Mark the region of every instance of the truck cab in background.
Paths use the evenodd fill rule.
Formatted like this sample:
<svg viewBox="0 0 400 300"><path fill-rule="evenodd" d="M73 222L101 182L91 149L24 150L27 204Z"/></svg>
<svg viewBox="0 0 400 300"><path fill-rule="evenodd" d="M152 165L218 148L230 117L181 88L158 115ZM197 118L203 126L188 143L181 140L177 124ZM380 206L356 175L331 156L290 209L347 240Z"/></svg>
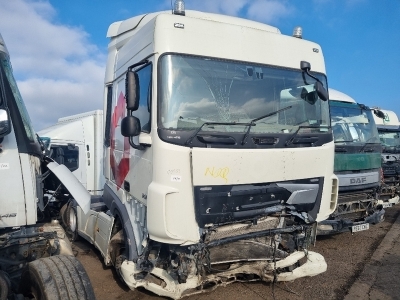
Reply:
<svg viewBox="0 0 400 300"><path fill-rule="evenodd" d="M45 155L33 128L28 114L14 78L9 54L3 39L0 34L0 299L20 299L24 297L38 299L65 299L67 295L81 299L94 299L94 294L89 279L80 263L73 255L71 246L60 223L61 218L60 213L62 207L74 197L76 202L82 206L83 211L88 211L90 202L90 195L65 166L59 165ZM66 280L75 286L73 291L65 284Z"/></svg>
<svg viewBox="0 0 400 300"><path fill-rule="evenodd" d="M38 134L43 142L48 152L50 157L60 164L64 164L77 178L92 195L102 195L105 180L103 174L103 137L104 133L103 126L103 110L96 110L88 112L61 118L53 125L38 132Z"/></svg>
<svg viewBox="0 0 400 300"><path fill-rule="evenodd" d="M382 145L382 159L383 181L381 192L382 205L390 206L398 203L400 194L400 123L395 112L387 110L380 110L384 113L384 118L375 117L375 121L378 129L380 141Z"/></svg>
<svg viewBox="0 0 400 300"><path fill-rule="evenodd" d="M107 265L113 265L130 289L143 287L159 295L176 299L210 290L217 286L239 281L287 281L306 276L314 276L326 270L326 262L320 254L308 250L315 241L316 223L327 219L336 209L339 182L333 172L334 146L331 130L324 60L320 45L295 37L282 35L277 28L248 20L228 16L184 10L178 5L175 10L137 16L111 25L107 35L110 39L104 91L104 191L100 205L96 198L88 215L77 209L78 233L99 249Z"/></svg>
<svg viewBox="0 0 400 300"><path fill-rule="evenodd" d="M335 152L334 171L339 179L339 191L338 204L334 213L326 220L318 224L318 235L324 235L348 231L355 232L369 229L369 223L375 224L384 220L384 211L378 201L379 196L381 163L381 147L373 115L373 111L364 105L358 103L348 95L333 89L329 89L329 101L331 117L331 122L335 144Z"/></svg>

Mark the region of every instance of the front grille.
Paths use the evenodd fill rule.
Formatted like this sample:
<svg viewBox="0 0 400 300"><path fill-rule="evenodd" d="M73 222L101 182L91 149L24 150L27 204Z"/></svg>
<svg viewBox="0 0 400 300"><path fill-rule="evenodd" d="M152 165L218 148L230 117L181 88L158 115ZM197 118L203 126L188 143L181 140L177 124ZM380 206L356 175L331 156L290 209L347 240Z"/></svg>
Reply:
<svg viewBox="0 0 400 300"><path fill-rule="evenodd" d="M280 182L248 184L238 185L202 186L194 186L196 220L200 228L215 225L231 224L239 221L257 218L271 214L265 211L270 208L277 209L282 205L289 204L300 212L309 212L314 219L314 210L318 212L320 201L322 196L323 178L311 178L309 179L295 180Z"/></svg>
<svg viewBox="0 0 400 300"><path fill-rule="evenodd" d="M364 214L374 208L376 201L375 199L371 199L367 200L359 201L355 201L344 203L339 203L334 214L336 216L346 215L345 216L345 218L349 218L349 214L354 214L358 215L358 213L362 213Z"/></svg>
<svg viewBox="0 0 400 300"><path fill-rule="evenodd" d="M348 203L349 202L360 201L373 198L372 196L373 192L373 190L368 190L358 193L339 193L338 200L338 204Z"/></svg>

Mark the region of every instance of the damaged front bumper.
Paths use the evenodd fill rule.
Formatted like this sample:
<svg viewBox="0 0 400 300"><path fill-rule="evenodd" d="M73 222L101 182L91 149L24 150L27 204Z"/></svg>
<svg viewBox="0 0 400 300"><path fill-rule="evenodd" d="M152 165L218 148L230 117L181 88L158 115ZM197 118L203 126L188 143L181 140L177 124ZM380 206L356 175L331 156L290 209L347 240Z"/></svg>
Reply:
<svg viewBox="0 0 400 300"><path fill-rule="evenodd" d="M270 282L275 281L291 281L298 278L317 275L327 270L327 265L322 255L311 251L305 252L296 251L285 258L276 262L260 261L249 262L233 265L230 269L214 274L210 274L206 277L196 274L191 274L184 283L180 283L168 274L166 270L159 268L154 268L142 279L135 279L142 271L137 269L137 264L130 261L123 261L121 268L121 273L126 284L132 289L142 287L158 295L175 299L179 299L183 297L211 291L220 286L225 286L236 281L241 282L246 282L260 280ZM274 275L276 270L288 268L299 263L304 258L305 263L291 271L283 272Z"/></svg>
<svg viewBox="0 0 400 300"><path fill-rule="evenodd" d="M398 183L390 181L389 183L385 183L381 185L378 203L380 206L381 204L383 208L388 208L399 203L400 201L400 188L398 185Z"/></svg>
<svg viewBox="0 0 400 300"><path fill-rule="evenodd" d="M308 250L308 248L315 240L316 223L303 225L293 224L283 226L284 218L267 217L258 220L253 223L239 223L221 226L208 230L200 243L188 246L169 245L155 242L150 240L146 253L135 262L124 260L119 271L125 282L132 289L142 287L161 296L177 299L191 295L208 292L219 286L225 286L230 283L237 282L264 281L268 282L285 281L291 281L301 277L314 276L326 271L327 265L322 255Z"/></svg>

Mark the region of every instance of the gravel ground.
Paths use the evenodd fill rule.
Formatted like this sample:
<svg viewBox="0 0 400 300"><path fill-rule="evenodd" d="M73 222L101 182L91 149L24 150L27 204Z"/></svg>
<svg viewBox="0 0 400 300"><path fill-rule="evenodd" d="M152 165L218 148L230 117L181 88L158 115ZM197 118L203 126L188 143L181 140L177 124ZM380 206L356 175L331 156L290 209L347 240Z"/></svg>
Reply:
<svg viewBox="0 0 400 300"><path fill-rule="evenodd" d="M379 224L370 227L368 231L359 232L355 234L345 233L328 237L321 237L317 239L316 246L310 249L323 255L327 261L328 271L315 277L303 278L292 282L272 284L258 282L254 283L235 283L225 287L220 287L213 291L205 294L184 298L189 300L200 299L218 300L227 298L232 299L291 299L295 300L306 299L343 299L351 286L371 257L374 251L383 239L400 212L400 206L386 209L385 221ZM95 293L98 300L125 299L163 299L143 289L132 291L121 282L112 267L105 267L100 253L90 244L81 240L74 245L77 257L85 267L94 288Z"/></svg>

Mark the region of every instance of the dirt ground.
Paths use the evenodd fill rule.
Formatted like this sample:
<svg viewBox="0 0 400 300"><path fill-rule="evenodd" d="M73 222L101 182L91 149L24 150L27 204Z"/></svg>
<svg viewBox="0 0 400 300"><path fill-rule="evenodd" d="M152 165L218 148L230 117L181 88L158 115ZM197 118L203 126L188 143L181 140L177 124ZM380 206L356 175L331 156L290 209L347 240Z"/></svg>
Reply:
<svg viewBox="0 0 400 300"><path fill-rule="evenodd" d="M184 299L194 300L246 299L291 299L295 300L306 299L343 299L351 286L371 257L374 251L383 239L400 212L400 206L386 209L385 221L379 224L371 226L369 230L353 234L345 233L328 237L321 237L317 239L316 246L310 249L324 255L328 265L328 270L324 273L314 277L304 278L288 283L277 283L273 285L268 283L235 283L224 287L220 287L211 292L186 298ZM143 289L131 290L119 279L113 268L104 266L103 260L99 252L87 242L81 240L74 245L78 258L84 266L89 276L98 300L127 299L138 299L143 300L164 299Z"/></svg>

